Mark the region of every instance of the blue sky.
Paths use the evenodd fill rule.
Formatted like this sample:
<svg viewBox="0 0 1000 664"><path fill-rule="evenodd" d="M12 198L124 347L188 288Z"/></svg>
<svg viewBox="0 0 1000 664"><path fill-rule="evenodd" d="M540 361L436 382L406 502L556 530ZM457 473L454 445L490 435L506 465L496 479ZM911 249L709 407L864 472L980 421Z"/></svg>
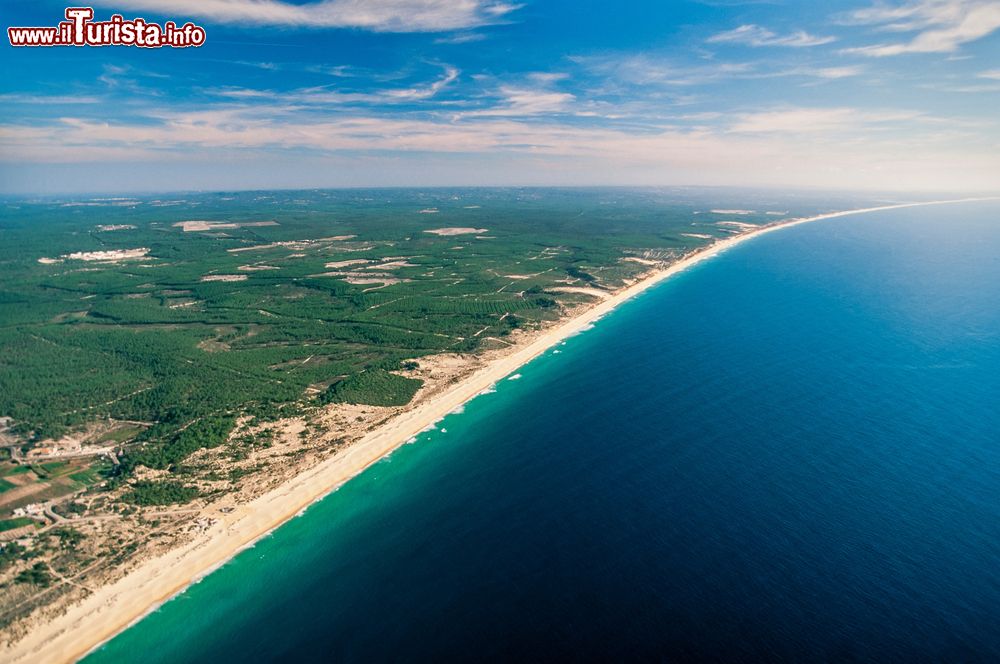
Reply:
<svg viewBox="0 0 1000 664"><path fill-rule="evenodd" d="M4 74L0 97L0 192L144 191L392 185L693 184L900 190L996 190L1000 186L1000 3L995 0L871 0L818 2L710 0L611 3L588 0L112 0L93 3L98 21L115 13L157 21L195 22L207 29L207 44L191 49L83 48L1 48ZM66 5L50 0L4 0L4 26L56 25Z"/></svg>

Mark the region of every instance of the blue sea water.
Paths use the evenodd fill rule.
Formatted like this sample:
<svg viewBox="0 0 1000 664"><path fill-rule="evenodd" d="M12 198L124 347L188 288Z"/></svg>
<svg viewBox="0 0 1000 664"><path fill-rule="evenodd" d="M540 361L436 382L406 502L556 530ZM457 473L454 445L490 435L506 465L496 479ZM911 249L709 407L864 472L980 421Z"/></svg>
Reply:
<svg viewBox="0 0 1000 664"><path fill-rule="evenodd" d="M756 238L649 291L520 371L522 377L475 401L307 511L91 655L88 662L334 661L653 658L680 661L834 660L919 661L1000 660L1000 205L977 203L896 210L819 222Z"/></svg>

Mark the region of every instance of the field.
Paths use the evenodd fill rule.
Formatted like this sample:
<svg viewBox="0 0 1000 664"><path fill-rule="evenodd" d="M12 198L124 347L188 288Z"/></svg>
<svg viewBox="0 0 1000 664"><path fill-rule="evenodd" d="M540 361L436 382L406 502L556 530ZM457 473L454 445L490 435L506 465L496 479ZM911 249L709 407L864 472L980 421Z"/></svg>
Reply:
<svg viewBox="0 0 1000 664"><path fill-rule="evenodd" d="M67 497L103 481L105 475L110 468L108 462L94 459L77 458L67 461L58 461L39 463L23 463L15 465L12 461L0 464L0 514L30 504Z"/></svg>
<svg viewBox="0 0 1000 664"><path fill-rule="evenodd" d="M0 532L17 529L26 526L32 525L35 523L32 519L24 517L10 519L0 520Z"/></svg>

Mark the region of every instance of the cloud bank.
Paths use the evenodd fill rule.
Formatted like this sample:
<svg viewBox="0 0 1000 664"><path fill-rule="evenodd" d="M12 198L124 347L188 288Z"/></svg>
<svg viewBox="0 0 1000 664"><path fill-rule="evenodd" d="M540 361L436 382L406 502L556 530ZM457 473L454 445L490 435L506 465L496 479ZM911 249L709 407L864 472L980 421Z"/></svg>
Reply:
<svg viewBox="0 0 1000 664"><path fill-rule="evenodd" d="M882 57L916 53L951 53L957 51L963 44L981 39L1000 29L1000 3L995 0L919 0L898 5L877 4L872 7L858 10L848 14L845 22L856 25L872 25L888 32L906 33L917 32L915 36L907 40L849 49L844 52L876 57Z"/></svg>

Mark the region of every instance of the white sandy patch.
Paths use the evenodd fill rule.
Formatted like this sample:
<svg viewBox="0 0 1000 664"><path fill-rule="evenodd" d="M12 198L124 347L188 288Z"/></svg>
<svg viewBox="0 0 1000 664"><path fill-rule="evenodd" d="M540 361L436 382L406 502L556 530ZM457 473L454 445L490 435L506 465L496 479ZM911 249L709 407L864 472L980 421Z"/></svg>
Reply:
<svg viewBox="0 0 1000 664"><path fill-rule="evenodd" d="M461 227L446 227L444 228L425 230L425 233L441 236L452 236L466 234L479 234L487 232L490 229L483 228Z"/></svg>
<svg viewBox="0 0 1000 664"><path fill-rule="evenodd" d="M740 230L746 230L760 227L756 224L736 221L721 221L716 223L716 225L721 226L726 226L739 229Z"/></svg>
<svg viewBox="0 0 1000 664"><path fill-rule="evenodd" d="M279 267L267 265L242 265L237 268L238 270L248 272L275 270L281 269Z"/></svg>
<svg viewBox="0 0 1000 664"><path fill-rule="evenodd" d="M611 293L594 288L566 286L548 288L547 290L555 292L572 293L587 295L603 299L611 298Z"/></svg>
<svg viewBox="0 0 1000 664"><path fill-rule="evenodd" d="M135 249L80 252L71 253L64 256L65 259L93 262L111 262L132 259L142 259L150 252L150 248L137 248Z"/></svg>
<svg viewBox="0 0 1000 664"><path fill-rule="evenodd" d="M239 253L248 251L261 250L283 247L299 250L314 246L320 243L343 241L356 237L356 235L341 235L310 240L301 240L279 241L261 245L255 245L247 247L239 247L226 250L231 253Z"/></svg>
<svg viewBox="0 0 1000 664"><path fill-rule="evenodd" d="M278 222L272 220L266 221L236 222L222 222L199 220L191 220L173 223L172 226L182 228L184 232L201 232L222 229L235 229L245 227L254 227L277 226Z"/></svg>
<svg viewBox="0 0 1000 664"><path fill-rule="evenodd" d="M696 233L681 233L682 236L700 239L712 239L712 235Z"/></svg>
<svg viewBox="0 0 1000 664"><path fill-rule="evenodd" d="M200 281L205 282L236 282L248 280L248 275L242 274L220 274L218 275L206 275L202 277Z"/></svg>
<svg viewBox="0 0 1000 664"><path fill-rule="evenodd" d="M354 271L333 271L309 275L311 277L328 277L341 279L349 283L359 285L364 285L381 284L385 286L412 281L409 279L403 279L389 273L359 272Z"/></svg>
<svg viewBox="0 0 1000 664"><path fill-rule="evenodd" d="M371 265L362 269L368 270L371 269L390 269L406 267L419 267L416 265L403 260L397 260L395 261L390 261Z"/></svg>
<svg viewBox="0 0 1000 664"><path fill-rule="evenodd" d="M385 277L372 278L368 277L344 277L343 280L351 284L360 285L382 284L387 285L391 285L401 283L404 281L410 281L397 278Z"/></svg>
<svg viewBox="0 0 1000 664"><path fill-rule="evenodd" d="M351 259L353 260L348 260L329 262L324 265L324 267L336 269L340 268L349 267L353 265L359 265L371 263L372 261L364 259Z"/></svg>

